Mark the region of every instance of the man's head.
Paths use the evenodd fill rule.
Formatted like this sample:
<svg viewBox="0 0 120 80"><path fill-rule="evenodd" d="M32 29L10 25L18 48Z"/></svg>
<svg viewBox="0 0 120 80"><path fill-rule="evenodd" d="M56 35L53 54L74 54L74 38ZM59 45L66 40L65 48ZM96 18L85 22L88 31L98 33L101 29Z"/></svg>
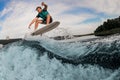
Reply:
<svg viewBox="0 0 120 80"><path fill-rule="evenodd" d="M36 11L40 13L42 10L42 9L39 5L36 9Z"/></svg>

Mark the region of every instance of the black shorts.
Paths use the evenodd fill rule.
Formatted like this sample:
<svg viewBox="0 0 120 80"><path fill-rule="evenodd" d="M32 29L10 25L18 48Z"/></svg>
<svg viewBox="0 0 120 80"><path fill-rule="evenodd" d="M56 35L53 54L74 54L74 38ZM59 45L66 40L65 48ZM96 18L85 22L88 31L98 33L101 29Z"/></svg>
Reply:
<svg viewBox="0 0 120 80"><path fill-rule="evenodd" d="M42 24L47 24L46 21L46 19L42 21ZM54 22L53 21L52 17L50 17L50 23Z"/></svg>

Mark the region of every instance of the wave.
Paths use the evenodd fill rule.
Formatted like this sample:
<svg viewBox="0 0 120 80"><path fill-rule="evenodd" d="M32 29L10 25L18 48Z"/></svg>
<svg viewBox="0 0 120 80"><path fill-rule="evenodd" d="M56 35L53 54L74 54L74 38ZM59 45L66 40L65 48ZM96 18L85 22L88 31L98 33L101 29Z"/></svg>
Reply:
<svg viewBox="0 0 120 80"><path fill-rule="evenodd" d="M120 66L120 56L119 52L120 54L119 49L120 49L119 45L120 47L119 41L115 41L117 40L113 41L112 43L100 43L102 42L96 43L91 43L88 45L87 43L87 49L86 47L87 51L83 53L82 54L82 55L74 55L74 52L73 54L68 56L67 54L67 56L65 55L56 54L57 52L52 51L54 50L54 49L49 51L49 48L48 50L40 45L40 42L25 41L24 40L22 44L26 45L33 48L37 49L37 50L40 54L37 54L40 56L45 54L41 54L42 53L47 52L48 57L51 59L55 57L57 59L62 61L62 63L67 63L75 65L84 64L92 64L92 65L96 64L101 66L105 68L116 69L118 69ZM66 53L62 53L62 54L66 54L69 52L64 52ZM57 47L58 48L60 49L61 48ZM80 49L81 51L81 46ZM56 51L57 50L59 49L56 49ZM49 46L48 44L47 46ZM83 45L82 47L84 47ZM66 48L65 50L67 50ZM84 48L83 50L85 50ZM83 52L82 50L81 52ZM78 52L76 53L78 54ZM58 46L58 43L57 44ZM92 45L93 44L95 45Z"/></svg>
<svg viewBox="0 0 120 80"><path fill-rule="evenodd" d="M71 78L71 80L80 80L78 79L85 80L101 80L99 79L108 80L118 80L120 79L119 75L120 59L120 46L119 35L114 35L116 36L111 36L109 37L86 41L65 42L60 42L46 38L43 38L39 40L35 41L29 41L25 40L6 45L5 47L0 50L0 74L1 74L0 78L4 80L17 80L15 79L22 80L27 80L32 79L37 80L41 79L42 80L48 80L46 79L53 80L67 80Z"/></svg>

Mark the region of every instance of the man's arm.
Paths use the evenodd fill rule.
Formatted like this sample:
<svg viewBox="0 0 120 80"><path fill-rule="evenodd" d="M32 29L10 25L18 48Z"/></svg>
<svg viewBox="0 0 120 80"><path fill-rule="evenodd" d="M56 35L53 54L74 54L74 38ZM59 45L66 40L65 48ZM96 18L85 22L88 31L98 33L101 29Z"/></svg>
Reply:
<svg viewBox="0 0 120 80"><path fill-rule="evenodd" d="M29 28L30 30L31 25L35 22L37 21L35 20L39 19L37 17L33 19L29 25L28 29Z"/></svg>
<svg viewBox="0 0 120 80"><path fill-rule="evenodd" d="M47 10L48 6L43 2L41 3L43 7L44 5L44 10Z"/></svg>

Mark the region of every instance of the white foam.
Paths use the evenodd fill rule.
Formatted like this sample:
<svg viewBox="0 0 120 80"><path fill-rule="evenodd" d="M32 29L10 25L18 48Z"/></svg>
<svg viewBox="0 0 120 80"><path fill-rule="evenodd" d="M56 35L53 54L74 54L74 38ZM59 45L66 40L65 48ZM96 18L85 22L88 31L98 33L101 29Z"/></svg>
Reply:
<svg viewBox="0 0 120 80"><path fill-rule="evenodd" d="M13 45L8 48L9 49L4 49L0 51L0 79L3 80L114 80L117 74L118 76L119 72L119 69L115 71L113 70L105 69L99 66L97 66L85 65L85 67L81 65L75 66L71 64L63 64L58 60L54 58L55 59L50 59L45 55L38 58L37 54L39 53L35 50L35 49L27 47L22 46L24 45L19 46L15 45ZM31 40L35 40L40 41L40 44L38 45L41 45L47 49L55 53L56 54L61 55L64 57L70 56L74 56L76 57L81 55L85 55L90 52L94 51L99 45L99 41L101 43L109 43L106 41L109 41L110 45L106 45L110 47L112 41L119 40L119 36L115 36L102 39L96 40L91 43L92 42L76 42L72 43L64 42L59 42L55 40L50 39L47 37L46 37L33 36L26 39ZM47 53L47 51L44 52ZM41 54L40 52L39 54Z"/></svg>
<svg viewBox="0 0 120 80"><path fill-rule="evenodd" d="M13 46L11 47L5 51L1 51L0 56L0 79L3 80L97 80L104 79L108 77L112 74L113 71L101 68L97 66L93 66L87 65L89 66L83 67L82 65L74 66L70 64L64 64L64 65L59 61L54 58L55 59L50 59L45 55L41 57L38 60L36 52L37 53L34 49L30 48L26 48L22 46Z"/></svg>
<svg viewBox="0 0 120 80"><path fill-rule="evenodd" d="M3 46L4 45L0 44L0 48L3 48Z"/></svg>

